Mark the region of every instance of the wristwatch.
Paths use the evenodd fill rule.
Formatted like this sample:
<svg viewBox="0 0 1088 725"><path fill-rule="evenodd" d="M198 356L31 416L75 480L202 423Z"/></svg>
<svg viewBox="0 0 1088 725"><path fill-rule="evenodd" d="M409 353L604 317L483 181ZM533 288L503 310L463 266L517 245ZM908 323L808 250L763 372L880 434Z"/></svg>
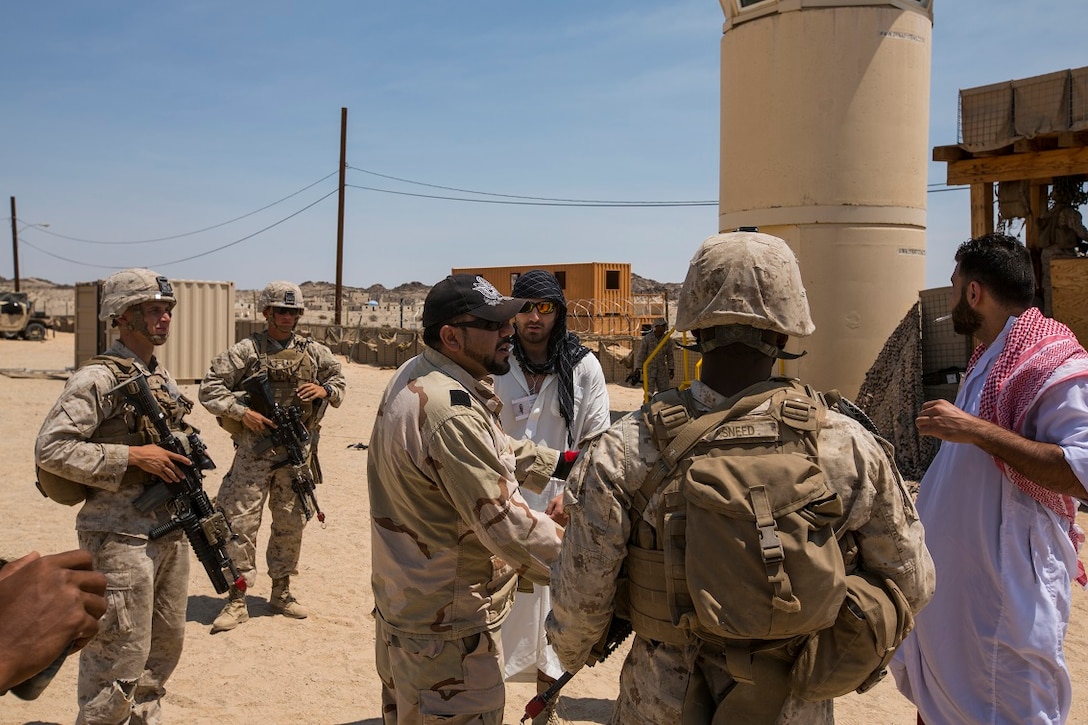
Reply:
<svg viewBox="0 0 1088 725"><path fill-rule="evenodd" d="M322 384L322 388L325 390L327 398L331 398L333 392L331 386L328 384Z"/></svg>

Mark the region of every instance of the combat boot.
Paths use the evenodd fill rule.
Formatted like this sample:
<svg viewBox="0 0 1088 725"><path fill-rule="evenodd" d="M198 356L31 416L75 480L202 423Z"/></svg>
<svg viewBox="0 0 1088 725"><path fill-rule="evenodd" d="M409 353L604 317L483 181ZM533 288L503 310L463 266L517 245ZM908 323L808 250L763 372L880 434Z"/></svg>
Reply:
<svg viewBox="0 0 1088 725"><path fill-rule="evenodd" d="M559 698L557 697L535 717L531 721L532 725L562 725L565 721L560 718L557 712L557 707ZM539 678L541 674L538 670L537 689L537 694L543 694L555 681L546 681Z"/></svg>
<svg viewBox="0 0 1088 725"><path fill-rule="evenodd" d="M308 616L308 612L293 596L289 590L289 576L273 580L273 587L269 602L269 608L273 613L282 614L290 618L303 619Z"/></svg>
<svg viewBox="0 0 1088 725"><path fill-rule="evenodd" d="M231 630L249 619L249 615L245 599L245 594L234 586L230 586L228 602L219 615L213 622L211 632L213 633Z"/></svg>

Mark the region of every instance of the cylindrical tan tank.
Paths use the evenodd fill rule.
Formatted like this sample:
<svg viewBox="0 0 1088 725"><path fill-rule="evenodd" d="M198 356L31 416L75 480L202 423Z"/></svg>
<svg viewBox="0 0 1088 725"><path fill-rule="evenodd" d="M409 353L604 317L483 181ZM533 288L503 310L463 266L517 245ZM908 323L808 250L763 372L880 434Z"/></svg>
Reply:
<svg viewBox="0 0 1088 725"><path fill-rule="evenodd" d="M785 239L797 253L817 330L813 337L791 343L790 349L807 348L809 355L783 369L820 389L836 388L853 397L888 336L916 300L925 280L925 224L932 19L930 1L864 2L821 0L720 0L726 16L721 52L721 146L719 227L722 232L749 225Z"/></svg>

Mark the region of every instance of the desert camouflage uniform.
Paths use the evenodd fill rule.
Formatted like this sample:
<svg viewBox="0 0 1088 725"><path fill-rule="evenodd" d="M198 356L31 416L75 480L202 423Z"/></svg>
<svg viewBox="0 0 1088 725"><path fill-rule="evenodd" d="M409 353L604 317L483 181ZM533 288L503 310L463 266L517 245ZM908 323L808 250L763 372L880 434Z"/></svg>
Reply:
<svg viewBox="0 0 1088 725"><path fill-rule="evenodd" d="M559 562L553 566L552 612L547 621L549 638L566 670L575 671L585 664L590 648L604 633L613 611L617 577L625 559L631 531L630 503L660 455L639 410L624 417L593 443L570 476L564 506L570 517ZM856 533L865 570L881 573L896 582L915 610L929 599L934 587L933 566L923 542L923 529L899 475L876 440L851 419L829 409L825 426L818 435L819 461L830 486L844 501L844 529ZM620 693L612 715L612 723L679 723L694 654L689 647L653 642L636 635L620 675ZM833 701L809 702L788 695L780 711L753 717L739 715L739 721L812 724L833 723ZM731 680L723 666L704 655L701 664L715 702L721 701ZM726 399L697 380L691 388L699 411L720 410ZM738 685L725 702L741 706L746 714L759 707L760 696L753 686ZM643 518L652 525L657 519L662 496L653 496ZM723 562L722 576L728 576L728 562Z"/></svg>
<svg viewBox="0 0 1088 725"><path fill-rule="evenodd" d="M650 363L647 370L648 390L652 393L672 388L670 371L674 370L674 343L666 337L666 344ZM652 330L643 335L640 341L636 357L635 368L641 370L642 365L650 354L661 341Z"/></svg>
<svg viewBox="0 0 1088 725"><path fill-rule="evenodd" d="M248 407L240 401L241 382L267 365L262 361L285 351L305 355L310 361L297 366L303 377L294 378L289 384L294 387L309 381L328 386L331 392L327 398L314 402L340 407L346 386L339 362L327 346L296 334L281 344L263 332L258 332L234 345L214 359L199 389L199 401L213 415L236 422L232 433L236 448L234 461L219 490L217 500L238 539L231 547L231 555L250 588L256 581L256 542L266 498L273 518L266 555L267 572L273 580L296 575L306 518L292 486L292 467L283 464L287 453L278 449L258 452L257 447L270 434L242 428L240 421ZM320 471L310 453L318 447L319 427L307 426L312 436L303 453L310 460L315 482L321 483ZM295 398L291 403L307 409L311 405Z"/></svg>
<svg viewBox="0 0 1088 725"><path fill-rule="evenodd" d="M132 504L152 478L138 468L128 468L128 444L96 442L105 423L122 423L118 428L137 431L139 419L118 393L106 394L120 381L106 364L84 365L73 374L43 424L36 441L36 462L41 468L87 486L87 498L75 520L80 547L92 552L94 568L107 576L107 612L102 619L100 632L80 653L78 685L79 723L158 723L162 721L160 703L165 683L178 663L182 649L188 588L189 546L180 530L149 542L148 531L171 520L164 506L143 514ZM119 340L105 354L130 359L144 374L172 429L184 433L193 430L180 420L193 404L181 397L175 380L154 358L146 368Z"/></svg>
<svg viewBox="0 0 1088 725"><path fill-rule="evenodd" d="M447 716L442 722L501 722L505 699L499 626L510 609L519 575L547 585L550 563L557 557L560 545L557 526L544 514L532 511L518 492L518 482L539 493L547 483L557 464L557 452L526 441L513 441L502 431L497 413L502 408L488 377L479 382L441 353L429 348L402 366L385 391L372 432L368 470L371 509L372 577L377 624L376 661L382 683L383 717L386 723L418 723L431 714Z"/></svg>

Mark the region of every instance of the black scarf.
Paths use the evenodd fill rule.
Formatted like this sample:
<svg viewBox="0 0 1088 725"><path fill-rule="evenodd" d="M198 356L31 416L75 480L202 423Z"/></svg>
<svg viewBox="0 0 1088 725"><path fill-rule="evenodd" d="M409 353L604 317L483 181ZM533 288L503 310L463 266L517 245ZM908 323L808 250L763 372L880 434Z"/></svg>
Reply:
<svg viewBox="0 0 1088 725"><path fill-rule="evenodd" d="M557 279L549 272L542 270L533 270L519 276L512 290L514 297L549 300L558 304L554 325L548 341L548 359L542 364L536 364L527 359L515 334L513 342L513 352L523 372L536 375L557 374L559 408L567 427L568 447L573 448L579 441L574 441L571 429L574 414L573 369L590 350L582 344L577 336L567 330L565 298Z"/></svg>

